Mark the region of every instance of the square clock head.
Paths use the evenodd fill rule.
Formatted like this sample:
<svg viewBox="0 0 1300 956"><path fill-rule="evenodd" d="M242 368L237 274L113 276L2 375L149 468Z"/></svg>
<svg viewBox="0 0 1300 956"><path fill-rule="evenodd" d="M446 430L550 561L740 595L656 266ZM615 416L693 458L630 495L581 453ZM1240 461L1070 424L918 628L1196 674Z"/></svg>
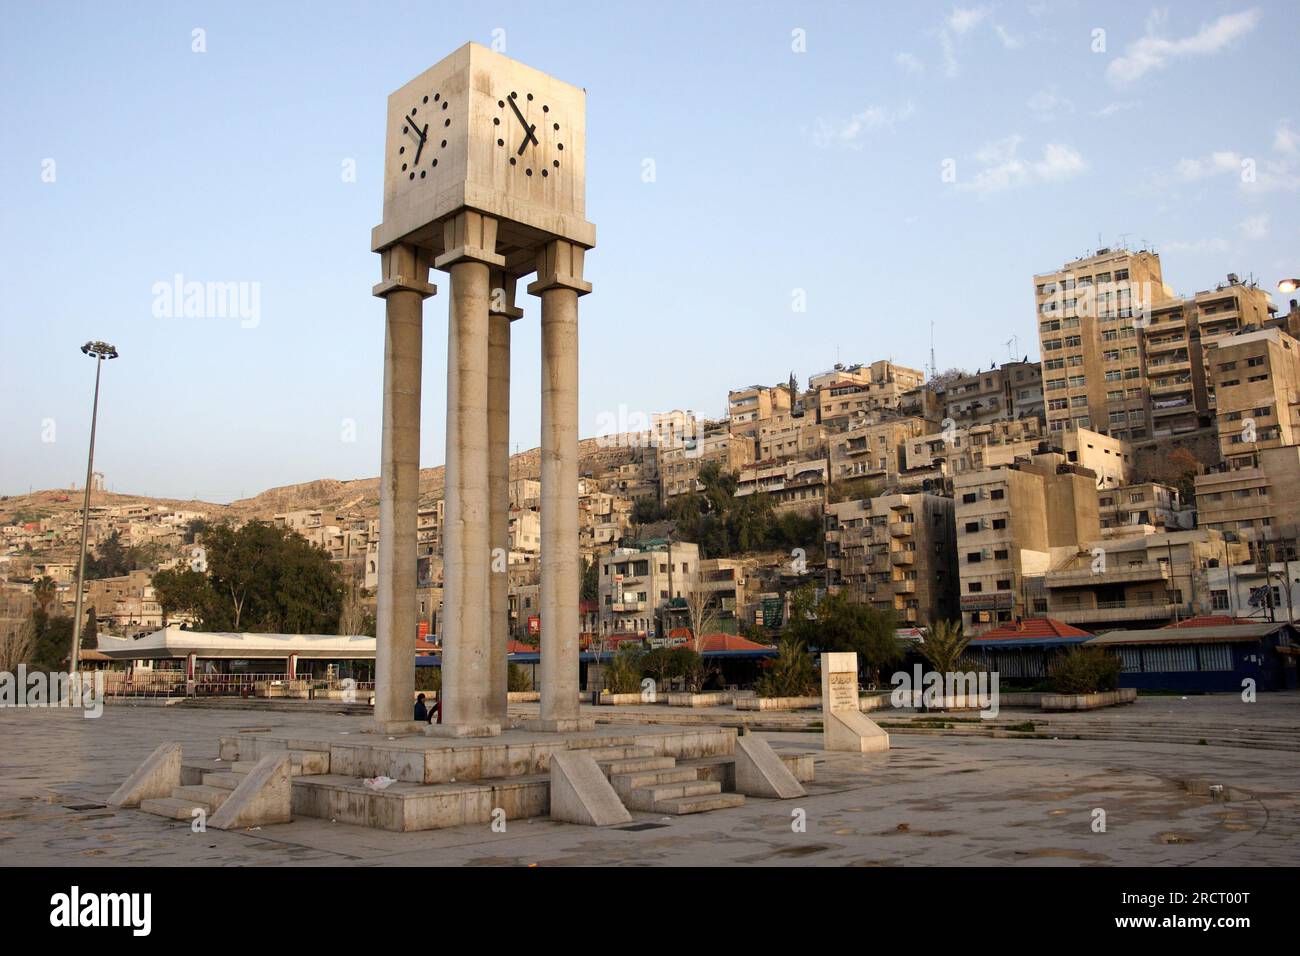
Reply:
<svg viewBox="0 0 1300 956"><path fill-rule="evenodd" d="M595 243L595 228L585 220L585 91L470 42L391 95L388 100L383 223L372 232L372 248L378 250L401 240L442 252L441 219L468 207L500 219L498 251L526 263L537 243L559 237L589 248Z"/></svg>

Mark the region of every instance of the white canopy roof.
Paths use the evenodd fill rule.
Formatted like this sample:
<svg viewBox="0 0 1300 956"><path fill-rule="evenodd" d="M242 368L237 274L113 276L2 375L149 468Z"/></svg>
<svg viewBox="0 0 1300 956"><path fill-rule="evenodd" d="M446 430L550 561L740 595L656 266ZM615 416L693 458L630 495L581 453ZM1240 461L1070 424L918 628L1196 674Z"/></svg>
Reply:
<svg viewBox="0 0 1300 956"><path fill-rule="evenodd" d="M135 640L100 634L98 638L98 650L114 660L131 660L185 658L192 654L200 658L257 659L285 658L295 654L301 659L351 660L375 658L376 638L363 635L318 635L184 631L178 624L170 626Z"/></svg>

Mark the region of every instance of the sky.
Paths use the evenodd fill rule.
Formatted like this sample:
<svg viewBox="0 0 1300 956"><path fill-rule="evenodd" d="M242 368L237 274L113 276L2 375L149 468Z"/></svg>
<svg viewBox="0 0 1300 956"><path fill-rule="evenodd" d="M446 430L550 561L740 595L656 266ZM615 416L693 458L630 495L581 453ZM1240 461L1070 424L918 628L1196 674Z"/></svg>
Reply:
<svg viewBox="0 0 1300 956"><path fill-rule="evenodd" d="M975 368L1037 352L1032 277L1103 245L1155 248L1174 291L1192 294L1236 272L1269 288L1300 271L1300 69L1293 2L931 4L656 2L458 3L224 2L6 4L0 21L0 494L82 484L95 368L79 347L91 338L115 344L122 356L104 367L95 463L110 491L225 502L289 482L378 475L384 321L369 230L380 221L386 96L468 40L478 41L587 90L587 217L597 228L580 316L581 434L675 407L721 417L729 389L885 358L924 369L933 338L937 366ZM539 442L539 300L521 293L513 344L511 450ZM444 461L447 275L434 274L441 292L425 304L422 466ZM160 304L176 276L245 290L244 317L168 317Z"/></svg>

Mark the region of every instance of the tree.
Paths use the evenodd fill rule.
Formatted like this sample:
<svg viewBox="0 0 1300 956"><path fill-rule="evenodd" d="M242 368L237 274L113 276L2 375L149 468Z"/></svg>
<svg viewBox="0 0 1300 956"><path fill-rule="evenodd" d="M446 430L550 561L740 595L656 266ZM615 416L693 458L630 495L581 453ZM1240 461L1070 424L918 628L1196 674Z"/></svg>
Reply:
<svg viewBox="0 0 1300 956"><path fill-rule="evenodd" d="M364 599L366 595L365 589L359 585L355 578L350 578L343 586L342 605L339 618L338 633L345 636L358 635L375 636L373 628L373 618ZM372 629L366 630L369 622Z"/></svg>
<svg viewBox="0 0 1300 956"><path fill-rule="evenodd" d="M0 593L0 668L0 672L14 673L18 665L29 661L35 646L35 625L32 612L32 602L17 592L7 590Z"/></svg>
<svg viewBox="0 0 1300 956"><path fill-rule="evenodd" d="M32 619L33 627L33 644L28 663L33 669L47 671L56 671L61 669L68 656L73 629L72 617L63 615L50 616L38 608L33 611Z"/></svg>
<svg viewBox="0 0 1300 956"><path fill-rule="evenodd" d="M303 633L336 633L341 620L345 590L336 566L325 551L316 547L296 532L252 520L236 530L226 523L211 527L205 540L208 569L206 574L176 568L154 575L155 589L162 579L161 601L172 611L184 609L194 613L206 630Z"/></svg>
<svg viewBox="0 0 1300 956"><path fill-rule="evenodd" d="M757 695L764 698L810 696L816 692L816 679L812 659L805 644L800 640L792 638L783 638L780 643L777 657L766 662L755 688Z"/></svg>
<svg viewBox="0 0 1300 956"><path fill-rule="evenodd" d="M961 622L943 620L932 624L918 650L935 671L941 674L947 674L974 669L965 656L971 637L963 634Z"/></svg>
<svg viewBox="0 0 1300 956"><path fill-rule="evenodd" d="M581 573L580 599L584 601L599 601L599 567L597 561L580 558Z"/></svg>
<svg viewBox="0 0 1300 956"><path fill-rule="evenodd" d="M51 577L47 575L35 580L33 587L33 592L37 605L42 613L48 613L50 605L57 598L57 582Z"/></svg>

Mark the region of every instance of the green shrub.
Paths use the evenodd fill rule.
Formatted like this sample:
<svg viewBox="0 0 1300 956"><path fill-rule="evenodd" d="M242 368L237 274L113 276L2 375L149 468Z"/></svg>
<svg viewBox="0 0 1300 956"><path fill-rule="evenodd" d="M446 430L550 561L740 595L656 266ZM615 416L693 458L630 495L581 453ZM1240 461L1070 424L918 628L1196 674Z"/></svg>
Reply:
<svg viewBox="0 0 1300 956"><path fill-rule="evenodd" d="M817 678L811 657L807 652L804 643L796 639L786 638L779 643L777 657L769 660L755 686L757 695L764 698L810 696L816 693Z"/></svg>
<svg viewBox="0 0 1300 956"><path fill-rule="evenodd" d="M642 661L643 653L639 647L624 645L605 666L605 685L611 694L639 693L642 676Z"/></svg>
<svg viewBox="0 0 1300 956"><path fill-rule="evenodd" d="M441 691L442 681L441 667L426 666L428 667L417 667L415 673L415 689L422 691Z"/></svg>
<svg viewBox="0 0 1300 956"><path fill-rule="evenodd" d="M532 680L529 672L522 667L511 662L508 666L508 692L522 692L532 690Z"/></svg>
<svg viewBox="0 0 1300 956"><path fill-rule="evenodd" d="M1088 648L1076 646L1055 659L1049 668L1049 677L1055 692L1066 694L1083 694L1116 690L1122 664L1117 656L1099 648Z"/></svg>

